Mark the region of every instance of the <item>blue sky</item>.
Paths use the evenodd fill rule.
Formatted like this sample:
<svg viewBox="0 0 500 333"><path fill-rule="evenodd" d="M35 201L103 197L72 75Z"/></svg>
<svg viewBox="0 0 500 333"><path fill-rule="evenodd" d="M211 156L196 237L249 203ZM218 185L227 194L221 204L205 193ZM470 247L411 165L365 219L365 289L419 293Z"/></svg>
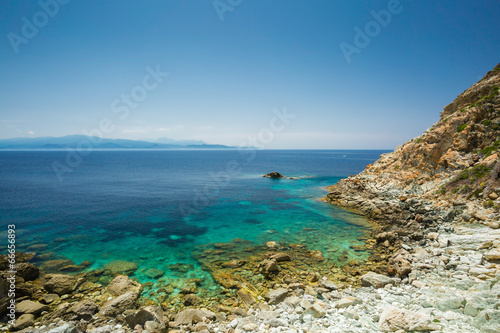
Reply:
<svg viewBox="0 0 500 333"><path fill-rule="evenodd" d="M95 1L42 0L38 1L3 1L0 13L0 138L24 136L55 136L99 132L103 121L108 125L102 136L113 138L148 139L167 137L178 139L201 139L211 143L237 145L269 129L276 110L286 110L295 117L262 145L266 148L349 148L392 149L430 127L444 106L500 62L500 3L496 0L474 1L390 1L206 0ZM347 59L340 45L349 45L357 49ZM387 13L382 24L375 20L372 11ZM356 27L369 37L356 40ZM162 74L157 81L149 74L158 69Z"/></svg>

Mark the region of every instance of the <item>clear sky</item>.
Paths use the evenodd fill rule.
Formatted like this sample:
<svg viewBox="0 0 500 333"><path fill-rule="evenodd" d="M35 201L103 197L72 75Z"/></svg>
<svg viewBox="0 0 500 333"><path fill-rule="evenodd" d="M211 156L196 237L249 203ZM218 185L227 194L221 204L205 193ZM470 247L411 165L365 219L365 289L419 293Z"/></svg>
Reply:
<svg viewBox="0 0 500 333"><path fill-rule="evenodd" d="M0 15L0 138L27 136L58 136L100 132L108 138L149 139L164 137L179 139L201 139L211 143L237 145L258 134L267 135L262 146L269 148L350 148L391 149L429 128L437 119L442 108L500 62L500 4L499 0L414 1L383 0L379 1L291 0L169 0L129 1L66 0L18 1L1 1ZM273 110L285 109L295 117L284 125L274 120Z"/></svg>

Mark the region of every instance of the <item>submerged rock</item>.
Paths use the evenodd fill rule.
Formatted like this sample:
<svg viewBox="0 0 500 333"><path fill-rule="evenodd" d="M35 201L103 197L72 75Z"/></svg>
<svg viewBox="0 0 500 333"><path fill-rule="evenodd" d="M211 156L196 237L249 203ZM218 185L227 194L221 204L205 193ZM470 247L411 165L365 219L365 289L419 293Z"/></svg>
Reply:
<svg viewBox="0 0 500 333"><path fill-rule="evenodd" d="M121 274L131 275L138 267L137 263L123 260L116 260L105 264L104 269L110 271L112 275Z"/></svg>

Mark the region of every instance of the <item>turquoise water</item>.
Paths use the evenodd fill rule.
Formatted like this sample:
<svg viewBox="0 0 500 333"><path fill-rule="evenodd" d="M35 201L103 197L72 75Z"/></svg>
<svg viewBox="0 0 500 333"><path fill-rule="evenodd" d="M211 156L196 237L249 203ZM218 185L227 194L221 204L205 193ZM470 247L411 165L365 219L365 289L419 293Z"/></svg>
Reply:
<svg viewBox="0 0 500 333"><path fill-rule="evenodd" d="M18 244L21 250L35 250L39 257L50 259L69 259L78 264L86 260L91 262L89 269L101 269L107 263L117 260L136 262L138 267L133 276L142 282L157 280L146 275L147 270L153 268L163 271L167 280L179 279L179 272L172 269L172 264L185 263L193 267L182 277L195 277L210 280L209 276L192 257L191 253L197 246L209 243L226 242L239 238L260 244L270 241L306 244L310 250L321 250L325 257L335 261L343 251L351 259L365 259L367 254L353 251L349 246L363 244L358 238L366 235L368 229L357 216L320 201L326 194L326 186L333 184L341 178L358 172L378 158L383 151L259 151L250 162L248 156L235 150L199 150L195 151L94 151L60 182L51 168L52 161L64 161L66 153L61 151L29 152L0 152L0 223L5 231L7 224L16 223L18 231ZM261 175L275 170L289 177L299 178L274 180ZM228 163L239 168L227 177Z"/></svg>

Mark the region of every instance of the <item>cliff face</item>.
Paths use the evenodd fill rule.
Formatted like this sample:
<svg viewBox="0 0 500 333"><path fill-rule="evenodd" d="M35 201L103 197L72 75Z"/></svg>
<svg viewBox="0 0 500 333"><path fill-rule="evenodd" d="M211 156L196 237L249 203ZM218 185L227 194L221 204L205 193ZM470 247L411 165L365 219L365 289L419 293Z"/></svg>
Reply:
<svg viewBox="0 0 500 333"><path fill-rule="evenodd" d="M438 121L422 135L396 148L394 152L382 155L379 160L369 166L361 173L342 180L330 187L326 200L380 221L382 225L404 224L409 227L414 223L437 221L482 221L493 226L498 217L500 205L500 182L499 178L500 166L497 150L500 154L500 63L482 79L457 97L455 101L444 108Z"/></svg>

